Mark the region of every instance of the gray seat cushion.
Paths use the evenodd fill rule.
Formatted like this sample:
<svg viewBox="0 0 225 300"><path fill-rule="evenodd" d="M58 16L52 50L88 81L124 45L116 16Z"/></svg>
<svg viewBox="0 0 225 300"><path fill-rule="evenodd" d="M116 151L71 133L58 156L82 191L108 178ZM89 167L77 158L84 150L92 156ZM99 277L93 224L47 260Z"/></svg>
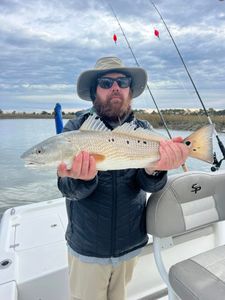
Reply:
<svg viewBox="0 0 225 300"><path fill-rule="evenodd" d="M171 267L169 273L169 278L171 285L179 297L183 300L199 299L204 300L225 300L225 245L213 249L186 260L178 263Z"/></svg>

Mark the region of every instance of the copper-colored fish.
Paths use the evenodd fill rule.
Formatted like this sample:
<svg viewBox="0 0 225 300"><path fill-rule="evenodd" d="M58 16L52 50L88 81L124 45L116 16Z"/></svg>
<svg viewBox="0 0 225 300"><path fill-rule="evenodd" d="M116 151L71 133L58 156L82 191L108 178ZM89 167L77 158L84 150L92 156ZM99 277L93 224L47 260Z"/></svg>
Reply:
<svg viewBox="0 0 225 300"><path fill-rule="evenodd" d="M96 114L88 118L83 124L79 130L66 132L52 137L38 144L27 151L20 157L24 159L27 166L56 166L63 161L70 167L74 156L83 150L89 152L96 160L97 170L114 170L132 168L144 168L160 159L159 148L159 144L161 140L165 140L165 138L155 133L151 130L139 128L129 123L125 123L111 131L105 125ZM212 163L213 159L212 140L214 125L208 125L201 128L184 139L183 143L187 145L189 149L189 156Z"/></svg>

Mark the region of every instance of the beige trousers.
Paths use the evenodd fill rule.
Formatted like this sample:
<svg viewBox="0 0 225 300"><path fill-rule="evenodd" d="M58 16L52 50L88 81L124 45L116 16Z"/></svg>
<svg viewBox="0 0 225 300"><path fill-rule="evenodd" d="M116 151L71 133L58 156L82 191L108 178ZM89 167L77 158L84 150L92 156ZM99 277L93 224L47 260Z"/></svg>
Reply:
<svg viewBox="0 0 225 300"><path fill-rule="evenodd" d="M71 295L70 300L125 300L126 296L126 284L131 280L133 272L135 266L137 261L137 257L127 261L121 262L118 266L107 265L103 265L92 263L86 263L82 262L76 257L68 253L69 269L69 273L70 293Z"/></svg>

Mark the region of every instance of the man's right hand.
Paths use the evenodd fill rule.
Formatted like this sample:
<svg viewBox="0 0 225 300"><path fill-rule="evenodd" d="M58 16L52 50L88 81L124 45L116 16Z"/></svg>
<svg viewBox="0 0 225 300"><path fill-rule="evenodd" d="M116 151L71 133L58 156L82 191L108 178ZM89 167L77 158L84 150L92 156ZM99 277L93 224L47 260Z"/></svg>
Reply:
<svg viewBox="0 0 225 300"><path fill-rule="evenodd" d="M79 154L74 157L71 169L67 169L67 165L63 162L58 166L57 173L59 177L70 177L74 179L79 179L88 181L94 179L94 178L97 174L96 163L94 157L91 156L88 152L82 151Z"/></svg>

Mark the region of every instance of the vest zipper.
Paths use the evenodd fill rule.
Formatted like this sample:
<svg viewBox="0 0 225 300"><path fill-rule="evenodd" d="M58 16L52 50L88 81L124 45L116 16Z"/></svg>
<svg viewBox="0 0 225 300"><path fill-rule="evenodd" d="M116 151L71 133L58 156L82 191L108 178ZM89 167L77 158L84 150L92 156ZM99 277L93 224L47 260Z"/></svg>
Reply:
<svg viewBox="0 0 225 300"><path fill-rule="evenodd" d="M112 171L112 202L113 200L112 207L112 215L111 232L111 258L114 254L115 248L115 242L116 238L115 234L116 230L116 221L117 199L117 171Z"/></svg>

